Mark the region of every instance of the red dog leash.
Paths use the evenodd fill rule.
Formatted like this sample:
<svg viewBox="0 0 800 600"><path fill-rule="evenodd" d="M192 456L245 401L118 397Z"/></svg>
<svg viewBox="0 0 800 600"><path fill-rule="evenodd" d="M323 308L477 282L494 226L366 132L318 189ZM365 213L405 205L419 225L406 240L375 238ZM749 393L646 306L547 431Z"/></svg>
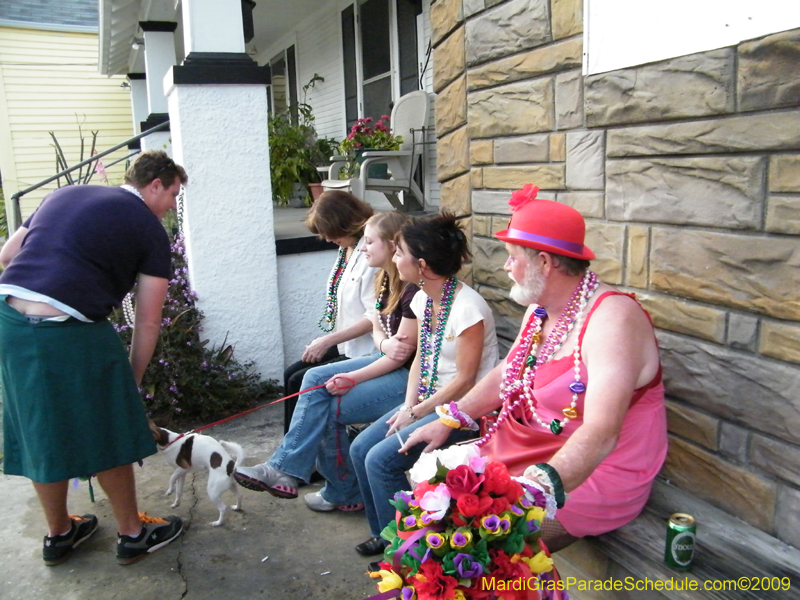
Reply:
<svg viewBox="0 0 800 600"><path fill-rule="evenodd" d="M283 397L268 403L242 412L206 425L193 429L178 436L172 441L165 445L165 449L187 435L201 431L235 419L269 406L313 390L325 387L328 383L324 383L297 392ZM341 389L350 389L357 384L354 380L346 376L340 375L336 375L333 379L341 378L349 381L351 385L343 386L335 386Z"/></svg>

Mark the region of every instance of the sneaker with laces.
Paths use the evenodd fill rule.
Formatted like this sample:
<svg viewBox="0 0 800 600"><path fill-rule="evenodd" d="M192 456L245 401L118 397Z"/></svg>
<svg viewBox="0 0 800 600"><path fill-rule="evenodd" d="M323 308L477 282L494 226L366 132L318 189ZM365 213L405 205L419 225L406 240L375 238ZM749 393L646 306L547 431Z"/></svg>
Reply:
<svg viewBox="0 0 800 600"><path fill-rule="evenodd" d="M261 492L265 491L279 498L288 499L295 499L298 495L298 480L294 477L286 474L265 463L249 467L237 467L234 473L234 477L238 484L247 489Z"/></svg>
<svg viewBox="0 0 800 600"><path fill-rule="evenodd" d="M127 565L135 563L172 542L180 535L183 529L182 520L176 516L170 516L165 519L151 517L143 513L139 513L143 528L138 536L130 536L118 534L117 547L117 562L122 565Z"/></svg>
<svg viewBox="0 0 800 600"><path fill-rule="evenodd" d="M43 549L43 557L44 561L47 566L54 566L62 563L68 559L71 551L94 534L98 527L98 520L95 515L87 514L82 516L74 515L69 515L71 522L71 528L68 533L52 537L48 536L44 536Z"/></svg>
<svg viewBox="0 0 800 600"><path fill-rule="evenodd" d="M345 512L356 512L364 509L364 504L360 503L348 505L336 505L325 500L320 491L307 494L304 497L304 501L309 508L317 512L328 512L338 510Z"/></svg>

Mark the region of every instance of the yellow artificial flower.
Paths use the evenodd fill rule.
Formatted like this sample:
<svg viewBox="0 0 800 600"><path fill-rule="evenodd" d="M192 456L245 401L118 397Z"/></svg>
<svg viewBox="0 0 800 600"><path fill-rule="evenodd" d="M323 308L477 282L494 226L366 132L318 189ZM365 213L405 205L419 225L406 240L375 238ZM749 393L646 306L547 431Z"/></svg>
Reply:
<svg viewBox="0 0 800 600"><path fill-rule="evenodd" d="M454 595L452 600L466 600L466 598L461 590L456 589L455 591L454 589Z"/></svg>
<svg viewBox="0 0 800 600"><path fill-rule="evenodd" d="M390 570L380 570L379 573L382 579L378 584L378 590L382 593L395 589L399 589L403 587L403 580L398 574Z"/></svg>
<svg viewBox="0 0 800 600"><path fill-rule="evenodd" d="M539 574L552 571L553 567L553 562L552 558L548 557L544 551L540 551L535 556L528 558L523 556L522 559L529 567L532 573Z"/></svg>
<svg viewBox="0 0 800 600"><path fill-rule="evenodd" d="M533 520L541 521L545 518L546 514L546 510L544 508L536 507L532 507L528 512L526 518L528 521Z"/></svg>

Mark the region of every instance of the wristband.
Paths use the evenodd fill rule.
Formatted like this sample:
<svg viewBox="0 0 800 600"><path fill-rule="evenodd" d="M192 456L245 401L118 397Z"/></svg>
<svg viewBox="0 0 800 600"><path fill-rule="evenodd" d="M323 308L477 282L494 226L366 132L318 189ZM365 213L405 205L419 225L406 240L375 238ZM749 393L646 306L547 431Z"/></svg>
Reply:
<svg viewBox="0 0 800 600"><path fill-rule="evenodd" d="M545 462L534 465L534 467L539 469L545 473L549 481L548 482L553 491L557 508L563 508L565 501L565 493L562 481L558 473L555 468Z"/></svg>
<svg viewBox="0 0 800 600"><path fill-rule="evenodd" d="M480 429L473 419L464 413L458 410L456 402L452 402L448 404L437 406L435 410L441 421L446 425L455 429L466 429L476 431Z"/></svg>

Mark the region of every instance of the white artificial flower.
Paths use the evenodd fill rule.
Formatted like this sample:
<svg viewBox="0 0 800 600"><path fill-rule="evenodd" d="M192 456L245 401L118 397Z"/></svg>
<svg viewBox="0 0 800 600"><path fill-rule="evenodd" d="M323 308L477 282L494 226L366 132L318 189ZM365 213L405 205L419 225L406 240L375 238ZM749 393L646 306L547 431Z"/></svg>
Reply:
<svg viewBox="0 0 800 600"><path fill-rule="evenodd" d="M428 453L423 453L408 473L411 480L415 485L424 481L428 481L436 475L437 467L436 461L437 457L436 451Z"/></svg>

